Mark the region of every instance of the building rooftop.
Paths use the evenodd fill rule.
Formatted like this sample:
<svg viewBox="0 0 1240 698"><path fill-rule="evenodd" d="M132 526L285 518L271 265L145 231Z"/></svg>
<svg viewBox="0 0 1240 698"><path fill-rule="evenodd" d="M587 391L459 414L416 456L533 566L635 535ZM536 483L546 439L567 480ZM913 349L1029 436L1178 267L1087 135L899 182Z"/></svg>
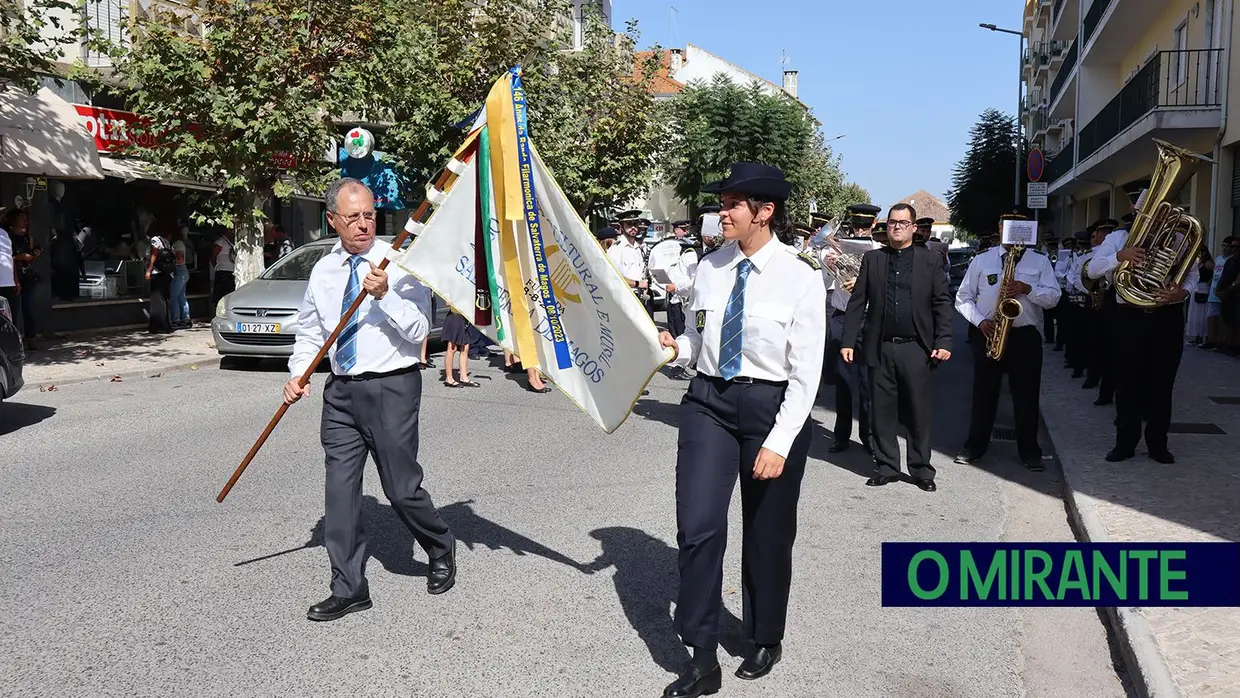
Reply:
<svg viewBox="0 0 1240 698"><path fill-rule="evenodd" d="M950 210L940 198L923 189L899 200L899 202L911 204L915 209L918 217L932 217L936 223L949 223L951 218Z"/></svg>

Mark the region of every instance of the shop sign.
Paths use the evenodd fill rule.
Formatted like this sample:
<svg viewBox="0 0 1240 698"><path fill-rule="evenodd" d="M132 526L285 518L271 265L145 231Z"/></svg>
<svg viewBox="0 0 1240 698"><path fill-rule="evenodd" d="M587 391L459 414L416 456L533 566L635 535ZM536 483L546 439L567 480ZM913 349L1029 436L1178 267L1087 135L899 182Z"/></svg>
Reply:
<svg viewBox="0 0 1240 698"><path fill-rule="evenodd" d="M123 149L132 143L140 148L147 148L154 145L155 139L151 133L140 133L130 128L140 123L140 117L132 112L104 109L88 105L74 104L81 122L88 133L94 138L97 150L101 152L115 152Z"/></svg>

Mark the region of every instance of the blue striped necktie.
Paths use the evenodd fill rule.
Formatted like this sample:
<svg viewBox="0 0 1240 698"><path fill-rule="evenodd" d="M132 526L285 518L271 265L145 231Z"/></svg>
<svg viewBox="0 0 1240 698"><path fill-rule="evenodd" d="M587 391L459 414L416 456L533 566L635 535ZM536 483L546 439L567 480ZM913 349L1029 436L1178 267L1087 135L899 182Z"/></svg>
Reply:
<svg viewBox="0 0 1240 698"><path fill-rule="evenodd" d="M344 329L338 337L336 353L337 362L342 372L347 373L353 369L357 362L356 339L358 331L357 313L353 313L349 319ZM341 310L342 316L347 312L360 293L361 289L360 282L357 276L357 269L365 259L358 255L354 255L349 258L350 274L343 298Z"/></svg>
<svg viewBox="0 0 1240 698"><path fill-rule="evenodd" d="M744 312L744 297L748 275L753 266L750 260L746 259L739 262L737 278L725 309L721 333L720 368L722 376L725 380L733 380L740 372L743 346Z"/></svg>

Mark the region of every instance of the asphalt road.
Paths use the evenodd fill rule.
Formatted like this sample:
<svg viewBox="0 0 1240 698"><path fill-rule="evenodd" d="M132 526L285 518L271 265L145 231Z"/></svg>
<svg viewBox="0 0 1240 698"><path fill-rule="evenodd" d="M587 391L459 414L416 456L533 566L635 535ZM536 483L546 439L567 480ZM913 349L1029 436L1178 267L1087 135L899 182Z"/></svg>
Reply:
<svg viewBox="0 0 1240 698"><path fill-rule="evenodd" d="M421 696L658 696L684 655L669 621L677 583L673 492L676 407L685 384L660 376L622 429L605 436L560 394L534 395L493 367L478 370L479 390L445 389L428 371L424 395L421 459L428 471L427 486L460 538L457 588L438 598L424 592L425 557L383 499L373 468L367 474L366 520L371 542L369 577L375 608L332 623L308 623L305 608L327 595L330 572L322 542L322 457L317 435L319 394L292 409L224 505L213 498L277 407L283 372L204 370L130 382L74 384L50 393L24 392L0 408L0 610L0 694L28 696L402 695ZM996 443L989 462L966 468L949 463L964 436L969 384L967 353L959 342L957 356L940 370L935 385L938 492L926 494L910 484L867 489L868 463L860 447L828 460L829 431L819 428L804 485L785 659L770 676L751 684L730 677L739 659L725 656L724 696L1125 696L1102 623L1094 609L899 609L880 606L880 542L900 540L1071 540L1055 465L1042 474L1027 473L1015 460L1013 443ZM739 653L739 503L733 502L733 539L725 576L726 648ZM814 415L830 427L833 413L820 407ZM1059 355L1048 354L1047 370L1059 370Z"/></svg>

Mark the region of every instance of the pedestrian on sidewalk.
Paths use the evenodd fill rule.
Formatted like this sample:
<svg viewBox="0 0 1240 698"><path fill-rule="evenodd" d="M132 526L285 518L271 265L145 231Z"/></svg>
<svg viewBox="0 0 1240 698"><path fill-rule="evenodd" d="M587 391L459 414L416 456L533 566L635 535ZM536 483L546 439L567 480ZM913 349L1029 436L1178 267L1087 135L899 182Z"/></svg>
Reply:
<svg viewBox="0 0 1240 698"><path fill-rule="evenodd" d="M950 288L941 268L943 263L939 254L912 242L917 211L910 205L901 202L890 208L885 233L886 247L864 253L858 277L850 295L840 353L846 364L861 361L868 371L871 394L871 429L877 473L865 483L869 486L883 486L900 480L901 472L897 428L901 423L907 430L907 457L909 474L916 485L926 492L936 491L935 470L931 463L932 390L931 381L935 366L951 358L953 309Z"/></svg>
<svg viewBox="0 0 1240 698"><path fill-rule="evenodd" d="M173 329L171 318L171 287L176 268L176 259L169 240L158 233L150 239L150 250L148 256L145 275L150 287L148 312L150 333L159 334L171 333Z"/></svg>
<svg viewBox="0 0 1240 698"><path fill-rule="evenodd" d="M1199 279L1190 301L1186 334L1188 343L1197 346L1204 346L1208 332L1207 327L1207 312L1214 267L1214 263L1208 249L1203 248L1199 251Z"/></svg>
<svg viewBox="0 0 1240 698"><path fill-rule="evenodd" d="M189 276L187 261L188 252L186 231L185 227L179 227L173 235L172 247L175 257L175 265L170 294L170 309L171 321L174 328L187 328L192 327L192 320L187 295L187 287Z"/></svg>
<svg viewBox="0 0 1240 698"><path fill-rule="evenodd" d="M1037 440L1040 415L1039 407L1043 359L1044 312L1058 306L1062 293L1054 266L1043 252L1033 248L1014 250L1012 245L1001 244L971 259L955 299L955 308L970 324L968 340L973 354L973 384L969 433L963 448L953 461L958 464L971 464L980 461L989 448L1004 374L1008 380L1014 413L1018 452L1022 463L1032 471L1044 471L1041 448ZM988 356L988 344L996 331L998 300L1003 294L1017 302L1023 312L1010 323L1002 355L996 358ZM1010 255L1017 255L1012 279L1004 281L1004 272ZM1024 220L1025 215L1005 213L999 220Z"/></svg>
<svg viewBox="0 0 1240 698"><path fill-rule="evenodd" d="M792 574L792 555L801 485L812 437L809 418L818 388L826 339L825 290L817 260L790 247L793 232L785 204L791 187L779 169L755 163L736 163L725 180L706 186L704 192L722 195L721 232L735 243L700 258L688 312L705 314L702 332L690 324L679 338L660 332L660 345L675 350L672 365L686 367L697 359L697 371L681 404L676 475L676 502L680 579L674 624L683 643L692 648L692 661L662 695L666 698L698 696L718 691L723 678L717 656L724 558L728 532L728 508L739 476L743 527L741 564L747 653L735 675L748 681L765 676L781 658Z"/></svg>
<svg viewBox="0 0 1240 698"><path fill-rule="evenodd" d="M466 387L473 388L480 387L479 383L469 378L468 366L470 346L474 338L470 331L472 328L461 314L451 311L445 320L441 333L443 339L447 344L445 359L444 385L451 388L459 388ZM453 375L454 363L454 357L459 353L459 371L455 379Z"/></svg>
<svg viewBox="0 0 1240 698"><path fill-rule="evenodd" d="M364 570L367 554L362 525L362 477L368 453L376 463L385 496L429 558L428 593L440 594L449 590L456 580L455 540L424 487L424 470L418 460L420 399L423 385L418 360L430 327L431 291L406 272L379 269L392 246L375 238L374 194L357 179L342 178L333 182L326 191L327 218L341 240L313 267L298 317L298 333L289 365L292 376L283 389L286 405L309 395L310 385L301 386L300 379L357 296L367 294L348 321L330 354L332 371L324 386L321 437L326 460L324 536L331 567L331 596L309 608L308 620L329 621L373 607Z"/></svg>
<svg viewBox="0 0 1240 698"><path fill-rule="evenodd" d="M227 229L216 240L211 255L211 265L213 270L212 303L213 309L222 298L235 290L235 280L234 276L236 253L233 230Z"/></svg>
<svg viewBox="0 0 1240 698"><path fill-rule="evenodd" d="M1116 383L1116 433L1114 447L1106 456L1107 462L1119 462L1132 458L1141 439L1143 422L1145 442L1151 458L1160 463L1169 464L1176 462L1168 444L1174 384L1184 349L1185 303L1196 288L1199 278L1198 265L1194 263L1181 286L1158 291L1156 305L1149 309L1131 305L1118 294L1111 340L1117 366ZM1129 231L1125 228L1111 233L1095 251L1088 268L1088 275L1095 280L1106 277L1113 286L1114 271L1120 263L1140 264L1145 258L1145 249L1126 247Z"/></svg>

